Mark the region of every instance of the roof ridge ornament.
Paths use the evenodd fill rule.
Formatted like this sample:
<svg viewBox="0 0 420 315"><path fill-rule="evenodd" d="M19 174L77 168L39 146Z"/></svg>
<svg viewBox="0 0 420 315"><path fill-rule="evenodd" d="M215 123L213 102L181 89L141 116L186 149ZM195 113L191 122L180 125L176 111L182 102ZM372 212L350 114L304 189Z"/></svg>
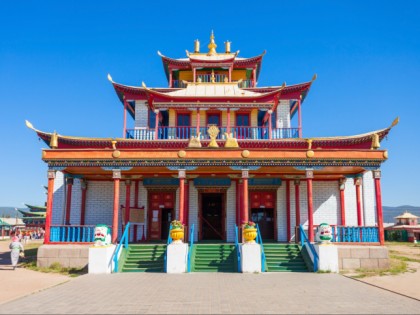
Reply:
<svg viewBox="0 0 420 315"><path fill-rule="evenodd" d="M391 128L395 126L399 123L399 117L396 117L392 123L391 126Z"/></svg>
<svg viewBox="0 0 420 315"><path fill-rule="evenodd" d="M210 42L208 46L209 50L208 54L206 55L210 56L215 55L217 54L216 50L217 46L214 39L215 39L214 33L213 30L212 30L210 38Z"/></svg>

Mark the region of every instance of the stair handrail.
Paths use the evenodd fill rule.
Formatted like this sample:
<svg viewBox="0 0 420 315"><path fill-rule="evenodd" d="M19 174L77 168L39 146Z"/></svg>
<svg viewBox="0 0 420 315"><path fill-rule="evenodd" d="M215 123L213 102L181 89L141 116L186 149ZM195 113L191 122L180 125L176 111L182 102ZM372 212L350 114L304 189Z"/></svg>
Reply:
<svg viewBox="0 0 420 315"><path fill-rule="evenodd" d="M261 251L261 272L265 272L266 270L265 266L266 264L266 257L265 255L263 243L260 231L259 226L260 225L256 224L257 230L257 236L256 241L259 245L260 243Z"/></svg>
<svg viewBox="0 0 420 315"><path fill-rule="evenodd" d="M194 244L194 225L193 223L190 229L190 246L188 252L187 268L187 272L191 272L191 259L192 251Z"/></svg>
<svg viewBox="0 0 420 315"><path fill-rule="evenodd" d="M299 225L300 229L300 242L302 247L307 243L313 256L314 272L317 272L318 270L318 265L319 257L313 245L309 240L305 232L302 224Z"/></svg>
<svg viewBox="0 0 420 315"><path fill-rule="evenodd" d="M241 260L239 244L239 238L238 227L239 226L235 225L235 245L237 253L237 261L238 267L237 265L238 272L241 272Z"/></svg>
<svg viewBox="0 0 420 315"><path fill-rule="evenodd" d="M167 244L164 256L164 272L167 272L167 256L168 246L172 241L171 235L170 231L172 230L172 224L170 224L168 233Z"/></svg>
<svg viewBox="0 0 420 315"><path fill-rule="evenodd" d="M118 272L118 263L119 255L118 255L122 245L124 244L124 248L127 248L128 246L128 239L129 229L131 224L129 221L126 226L120 241L113 255L112 259L114 262L114 273Z"/></svg>

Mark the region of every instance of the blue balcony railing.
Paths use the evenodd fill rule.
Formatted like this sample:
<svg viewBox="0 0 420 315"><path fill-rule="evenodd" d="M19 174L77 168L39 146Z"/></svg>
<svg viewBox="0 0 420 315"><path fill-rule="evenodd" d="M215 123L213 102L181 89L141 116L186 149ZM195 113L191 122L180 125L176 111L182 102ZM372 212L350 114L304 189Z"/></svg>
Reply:
<svg viewBox="0 0 420 315"><path fill-rule="evenodd" d="M332 226L332 235L333 237L332 242L339 242L360 243L375 243L379 242L378 227L363 227L341 226Z"/></svg>
<svg viewBox="0 0 420 315"><path fill-rule="evenodd" d="M133 129L126 129L126 139L149 140L159 139L162 140L171 140L175 139L182 140L189 139L193 136L197 136L197 127L185 126L174 127L160 126L157 131L157 139L156 136L156 130L147 128ZM233 135L233 137L239 140L270 140L269 127L231 126L230 131ZM298 138L299 132L299 128L279 128L271 130L271 139ZM201 141L211 139L207 133L208 127L200 127L199 129ZM226 139L225 132L227 132L227 127L218 127L220 131L216 139L224 140Z"/></svg>
<svg viewBox="0 0 420 315"><path fill-rule="evenodd" d="M50 242L73 243L89 243L94 241L94 233L95 225L82 225L84 226L78 225L57 225L55 226L51 226L50 231Z"/></svg>

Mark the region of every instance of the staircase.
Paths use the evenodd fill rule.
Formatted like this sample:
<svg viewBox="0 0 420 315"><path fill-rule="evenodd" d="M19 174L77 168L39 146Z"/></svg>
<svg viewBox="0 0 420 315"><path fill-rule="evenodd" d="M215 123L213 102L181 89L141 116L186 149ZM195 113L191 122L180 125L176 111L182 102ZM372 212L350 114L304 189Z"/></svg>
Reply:
<svg viewBox="0 0 420 315"><path fill-rule="evenodd" d="M191 272L237 272L237 265L236 250L234 244L195 244L193 249L192 258L192 265Z"/></svg>
<svg viewBox="0 0 420 315"><path fill-rule="evenodd" d="M121 268L121 272L164 272L164 258L166 247L166 245L160 244L147 244L149 245L141 244L131 244L122 254L120 258Z"/></svg>
<svg viewBox="0 0 420 315"><path fill-rule="evenodd" d="M266 272L308 272L308 269L303 257L299 246L295 244L264 243L264 251L266 256L267 268Z"/></svg>

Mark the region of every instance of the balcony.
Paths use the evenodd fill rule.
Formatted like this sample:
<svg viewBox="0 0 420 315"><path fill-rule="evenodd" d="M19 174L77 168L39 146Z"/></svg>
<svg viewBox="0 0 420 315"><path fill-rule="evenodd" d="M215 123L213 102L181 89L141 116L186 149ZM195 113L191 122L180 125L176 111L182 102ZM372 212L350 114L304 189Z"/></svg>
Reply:
<svg viewBox="0 0 420 315"><path fill-rule="evenodd" d="M197 127L170 127L162 126L157 129L157 136L155 129L146 128L136 129L126 129L126 139L147 140L182 140L189 139L193 136L197 136ZM268 127L255 127L231 126L231 133L233 133L233 137L239 140L268 140L270 139ZM276 128L271 130L271 139L298 138L299 132L299 128ZM209 140L210 138L207 132L208 127L200 127L199 130L201 140ZM217 139L224 140L226 139L225 134L227 127L219 127L220 132L219 133Z"/></svg>
<svg viewBox="0 0 420 315"><path fill-rule="evenodd" d="M253 87L253 81L251 80L243 80L238 84L239 88L249 88ZM172 83L172 87L175 88L184 88L186 87L186 83L184 83L184 80L173 80ZM196 80L201 79L200 83L201 82L207 82L207 83L211 82L211 80L210 75L198 75ZM215 82L218 83L224 82L224 79L228 76L224 75L215 75ZM190 82L192 81L187 81Z"/></svg>

